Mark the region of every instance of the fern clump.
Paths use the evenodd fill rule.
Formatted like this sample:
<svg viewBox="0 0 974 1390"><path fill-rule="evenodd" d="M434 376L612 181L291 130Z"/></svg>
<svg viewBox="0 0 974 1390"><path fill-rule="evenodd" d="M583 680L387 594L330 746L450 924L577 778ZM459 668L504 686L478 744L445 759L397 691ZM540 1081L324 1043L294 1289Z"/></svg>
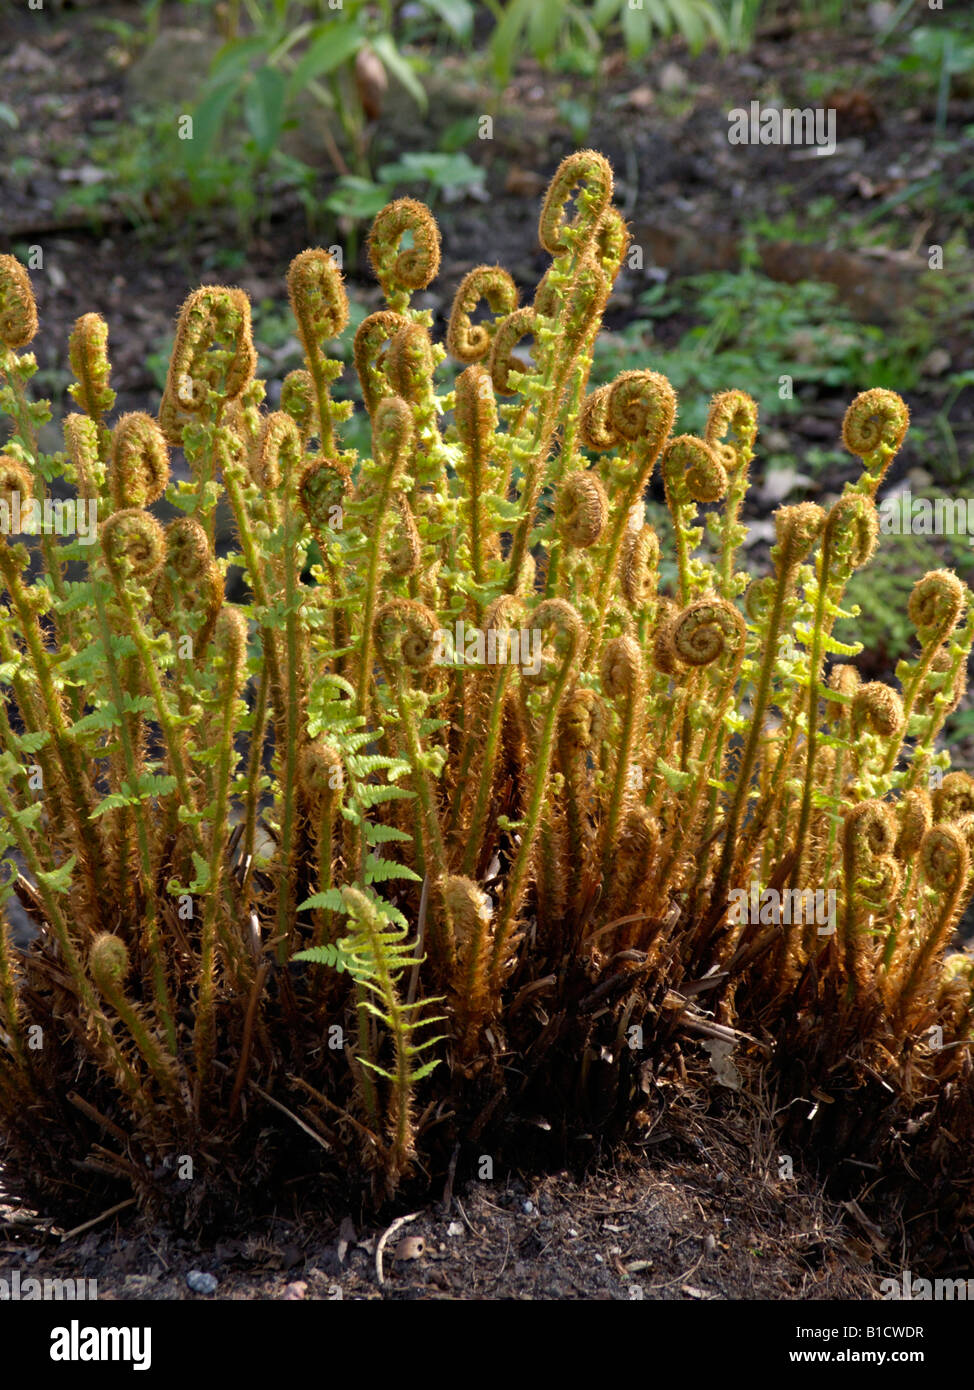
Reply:
<svg viewBox="0 0 974 1390"><path fill-rule="evenodd" d="M412 305L440 267L439 228L423 204L400 199L376 217L368 252L388 305L357 328L353 359L373 432L371 458L342 445L352 403L335 395L342 367L327 351L349 322L343 277L329 253L310 248L292 262L287 285L306 364L283 383L280 410L266 411L242 291L206 286L185 302L157 415L125 414L113 424L107 326L89 313L71 334L72 399L59 454L38 449L49 406L29 398L36 313L27 275L12 257L0 258L0 406L12 423L0 464L2 514L44 518L60 479L98 519L97 534L59 535L39 519L37 545L0 537L3 902L16 895L39 931L27 950L0 932L0 1137L9 1180L64 1207L86 1207L121 1187L172 1219L199 1220L309 1172L325 1190L360 1173L389 1194L419 1167L502 1150L518 1114L545 1117L550 1154L568 1153L576 1135L640 1135L662 1077L707 1071L700 1040L737 1044L739 1062L769 1067L790 1134L806 1154L878 1164L895 1184L900 1122L914 1130L913 1154L955 1230L971 1226L972 961L949 946L974 884L974 780L947 768L935 740L963 693L974 618L969 592L949 570L918 576L909 609L917 640L893 687L859 680L855 647L834 636L846 587L877 547L876 494L908 428L907 406L890 390L867 390L848 407L842 438L862 470L828 511L810 502L777 510L770 574L752 576L737 563L758 415L752 398L731 388L714 398L703 435L676 434L677 400L665 377L643 368L591 389L592 348L628 242L606 160L586 150L563 161L544 200L539 236L552 261L530 305L499 266L479 266L458 287L445 344L464 369L444 392L431 314ZM647 522L646 493L658 468L672 526L662 537ZM217 555L215 517L221 502L233 513L237 549ZM170 450L183 449L190 480L170 482ZM246 601L226 598L230 566L244 572ZM150 509L164 495L179 515L164 528ZM675 584L660 586L660 551L675 562Z"/></svg>

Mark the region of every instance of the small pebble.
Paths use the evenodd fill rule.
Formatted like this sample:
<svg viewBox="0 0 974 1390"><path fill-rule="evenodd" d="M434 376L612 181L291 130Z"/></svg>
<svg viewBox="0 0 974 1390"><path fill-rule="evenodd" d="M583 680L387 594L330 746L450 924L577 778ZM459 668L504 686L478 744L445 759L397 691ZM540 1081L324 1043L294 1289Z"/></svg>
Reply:
<svg viewBox="0 0 974 1390"><path fill-rule="evenodd" d="M446 1233L448 1237L457 1237L463 1235L463 1226L461 1222L457 1221L451 1221L448 1226Z"/></svg>
<svg viewBox="0 0 974 1390"><path fill-rule="evenodd" d="M522 1210L524 1214L529 1215L534 1212L534 1203L530 1200L525 1200L522 1204Z"/></svg>
<svg viewBox="0 0 974 1390"><path fill-rule="evenodd" d="M284 1290L281 1298L286 1301L297 1301L304 1300L307 1290L307 1283L303 1281L295 1281L287 1285Z"/></svg>
<svg viewBox="0 0 974 1390"><path fill-rule="evenodd" d="M211 1294L216 1291L219 1281L214 1275L196 1270L192 1270L186 1276L186 1282L191 1291L198 1294Z"/></svg>

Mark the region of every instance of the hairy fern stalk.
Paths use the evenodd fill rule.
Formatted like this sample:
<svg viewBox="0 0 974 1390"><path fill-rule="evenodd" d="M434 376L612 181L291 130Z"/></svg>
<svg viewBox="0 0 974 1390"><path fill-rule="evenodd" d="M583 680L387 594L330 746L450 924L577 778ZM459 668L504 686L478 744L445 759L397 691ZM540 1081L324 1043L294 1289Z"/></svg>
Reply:
<svg viewBox="0 0 974 1390"><path fill-rule="evenodd" d="M3 517L37 517L35 540L0 537L3 902L16 895L39 931L26 951L0 933L0 1135L8 1180L61 1205L84 1207L121 1186L147 1210L194 1221L301 1176L325 1188L359 1172L388 1195L418 1166L500 1151L512 1116L542 1116L558 1153L578 1134L644 1135L659 1110L660 1088L718 1041L744 1063L769 1066L796 1151L895 1167L894 1134L909 1123L930 1241L972 1224L972 959L949 948L974 882L974 780L947 769L935 739L963 692L974 623L970 594L949 570L919 576L910 603L917 648L897 669L899 689L861 680L835 630L849 578L872 558L878 531L875 496L908 428L907 406L890 390L867 390L849 406L842 438L863 469L827 512L810 502L777 510L770 573L754 578L737 567L758 411L735 389L715 396L702 437L675 433L677 400L666 378L646 368L590 390L592 347L628 241L605 158L585 150L563 161L544 200L539 237L552 262L529 304L500 267L478 266L460 284L442 348L414 300L439 270L439 229L426 206L403 198L375 218L368 253L387 303L354 334L354 363L372 430L371 458L342 445L352 404L333 395L342 368L327 352L349 321L341 272L325 250L305 250L290 266L287 285L306 364L284 381L279 411L266 411L242 291L206 286L184 304L158 415L112 415L107 325L95 314L79 318L69 341L76 411L64 420L64 452L42 454L36 437L50 410L28 394L37 319L29 280L17 261L0 257L0 405L12 424L0 463ZM667 537L648 526L644 498L658 468L673 525ZM43 520L64 504L99 521L90 534L56 535ZM224 504L235 519L236 550L217 557L215 515ZM463 365L452 391L436 384L447 351ZM191 481L170 482L170 450L183 449ZM229 567L244 573L247 601L226 598ZM676 567L669 593L659 587L661 545ZM164 495L179 515L163 528L151 507Z"/></svg>

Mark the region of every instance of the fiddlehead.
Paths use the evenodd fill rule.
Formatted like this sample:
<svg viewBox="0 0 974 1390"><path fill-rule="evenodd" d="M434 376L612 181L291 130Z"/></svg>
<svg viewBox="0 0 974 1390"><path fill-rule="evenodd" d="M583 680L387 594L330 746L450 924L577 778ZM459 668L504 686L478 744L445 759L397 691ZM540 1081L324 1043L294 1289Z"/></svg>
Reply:
<svg viewBox="0 0 974 1390"><path fill-rule="evenodd" d="M187 300L180 313L163 401L179 412L194 415L203 411L211 392L226 403L241 396L253 377L256 366L256 355L251 336L250 302L243 290L208 286L195 291ZM174 440L168 435L160 407L160 424L171 443L182 443L181 431Z"/></svg>
<svg viewBox="0 0 974 1390"><path fill-rule="evenodd" d="M587 548L595 545L602 535L608 517L608 501L604 487L595 472L575 472L564 480L558 491L556 507L561 531L568 544L578 548Z"/></svg>
<svg viewBox="0 0 974 1390"><path fill-rule="evenodd" d="M102 549L108 568L117 580L122 581L130 577L142 582L153 578L162 565L165 554L165 538L163 529L153 516L137 508L119 510L104 522L100 532Z"/></svg>
<svg viewBox="0 0 974 1390"><path fill-rule="evenodd" d="M112 431L108 478L113 504L116 510L146 507L163 496L170 477L169 451L163 434L157 423L148 415L135 412L122 415Z"/></svg>
<svg viewBox="0 0 974 1390"><path fill-rule="evenodd" d="M456 380L455 422L462 449L462 463L458 462L457 471L464 488L469 531L471 568L475 582L481 586L487 577L486 567L494 539L489 529L486 502L491 490L490 452L498 422L497 409L490 377L483 365L470 365Z"/></svg>
<svg viewBox="0 0 974 1390"><path fill-rule="evenodd" d="M110 386L110 364L108 358L108 325L98 313L86 313L76 320L69 339L69 363L77 381L68 388L69 393L84 413L97 425L102 417L114 404L116 397Z"/></svg>
<svg viewBox="0 0 974 1390"><path fill-rule="evenodd" d="M448 351L462 363L479 363L489 355L498 322L514 313L518 306L518 290L511 276L500 267L483 265L475 268L464 277L455 295L448 324L446 343ZM493 323L472 323L471 316L482 301L487 303L495 318Z"/></svg>
<svg viewBox="0 0 974 1390"><path fill-rule="evenodd" d="M535 310L531 307L523 307L515 311L499 323L495 331L490 352L489 367L492 383L498 395L508 396L516 393L519 388L510 379L510 373L528 374L530 370L529 364L514 353L514 349L521 340L535 332Z"/></svg>
<svg viewBox="0 0 974 1390"><path fill-rule="evenodd" d="M36 335L38 328L38 318L36 304L28 272L14 256L0 254L0 340L10 351L17 351L27 346Z"/></svg>
<svg viewBox="0 0 974 1390"><path fill-rule="evenodd" d="M364 319L356 332L353 347L353 358L368 413L374 415L382 399L394 394L383 366L386 347L395 335L410 322L402 315L388 311L380 311Z"/></svg>
<svg viewBox="0 0 974 1390"><path fill-rule="evenodd" d="M622 544L618 569L620 591L626 602L634 608L643 608L650 604L656 593L658 584L660 548L657 534L651 526L643 524L638 526L627 525Z"/></svg>
<svg viewBox="0 0 974 1390"><path fill-rule="evenodd" d="M287 279L289 298L303 347L313 390L321 452L329 454L334 450L334 414L328 388L340 371L340 365L327 357L324 346L343 332L348 322L348 302L340 268L329 253L320 248L309 248L294 258L289 268ZM286 408L282 392L282 409Z"/></svg>
<svg viewBox="0 0 974 1390"><path fill-rule="evenodd" d="M681 601L685 604L692 598L694 587L708 585L708 577L694 572L689 550L701 539L702 532L694 527L697 504L716 502L726 494L728 483L727 474L717 455L703 439L686 435L673 438L664 450L662 469L667 502L672 516L676 542Z"/></svg>
<svg viewBox="0 0 974 1390"><path fill-rule="evenodd" d="M596 151L583 150L566 157L559 166L547 190L539 222L539 239L544 249L554 256L580 250L596 235L599 224L611 200L613 189L613 175L608 161ZM576 199L576 214L571 222L565 221L566 206L574 195Z"/></svg>
<svg viewBox="0 0 974 1390"><path fill-rule="evenodd" d="M407 308L412 293L426 288L438 274L440 263L440 234L435 219L427 206L413 199L403 198L391 203L376 216L369 235L368 250L370 263L391 309L401 313ZM408 232L412 237L412 247L402 248L401 243Z"/></svg>
<svg viewBox="0 0 974 1390"><path fill-rule="evenodd" d="M858 489L874 496L890 463L902 444L909 427L909 410L901 397L894 392L879 387L859 394L847 410L842 425L842 437L845 447L864 462L865 475Z"/></svg>

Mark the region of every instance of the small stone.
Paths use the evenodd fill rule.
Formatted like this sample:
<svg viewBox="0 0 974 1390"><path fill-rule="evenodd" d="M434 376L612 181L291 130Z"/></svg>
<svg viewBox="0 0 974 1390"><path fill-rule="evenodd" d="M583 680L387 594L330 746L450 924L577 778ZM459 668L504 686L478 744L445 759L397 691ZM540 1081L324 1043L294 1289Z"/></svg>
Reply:
<svg viewBox="0 0 974 1390"><path fill-rule="evenodd" d="M655 96L650 86L643 84L631 90L628 94L626 99L627 103L632 109L640 111L648 110L653 104L655 100Z"/></svg>
<svg viewBox="0 0 974 1390"><path fill-rule="evenodd" d="M765 431L763 441L766 452L772 454L789 452L791 442L789 435L781 429L773 428Z"/></svg>
<svg viewBox="0 0 974 1390"><path fill-rule="evenodd" d="M457 1221L451 1221L448 1226L446 1233L448 1237L460 1237L463 1233L463 1226L461 1222Z"/></svg>
<svg viewBox="0 0 974 1390"><path fill-rule="evenodd" d="M949 352L940 347L935 347L926 355L921 366L921 372L927 376L941 376L950 368L952 360Z"/></svg>
<svg viewBox="0 0 974 1390"><path fill-rule="evenodd" d="M525 1200L522 1204L522 1212L526 1215L531 1215L534 1211L534 1203L530 1200Z"/></svg>
<svg viewBox="0 0 974 1390"><path fill-rule="evenodd" d="M896 12L896 8L890 0L875 0L867 8L867 14L871 28L876 32L881 32L889 26Z"/></svg>
<svg viewBox="0 0 974 1390"><path fill-rule="evenodd" d="M122 1292L125 1298L137 1298L145 1294L157 1281L157 1276L145 1274L129 1274L123 1278Z"/></svg>
<svg viewBox="0 0 974 1390"><path fill-rule="evenodd" d="M661 90L668 94L676 94L686 90L689 80L687 74L683 68L675 62L670 61L664 64L659 74L658 83Z"/></svg>
<svg viewBox="0 0 974 1390"><path fill-rule="evenodd" d="M18 71L23 74L32 73L48 74L56 71L56 63L40 48L32 45L22 40L3 62L4 71Z"/></svg>
<svg viewBox="0 0 974 1390"><path fill-rule="evenodd" d="M186 1276L186 1284L192 1292L205 1295L214 1293L218 1286L219 1281L214 1275L196 1270L191 1270Z"/></svg>
<svg viewBox="0 0 974 1390"><path fill-rule="evenodd" d="M307 1283L303 1281L295 1281L287 1285L283 1291L282 1295L282 1299L286 1301L299 1301L304 1299L307 1292Z"/></svg>

